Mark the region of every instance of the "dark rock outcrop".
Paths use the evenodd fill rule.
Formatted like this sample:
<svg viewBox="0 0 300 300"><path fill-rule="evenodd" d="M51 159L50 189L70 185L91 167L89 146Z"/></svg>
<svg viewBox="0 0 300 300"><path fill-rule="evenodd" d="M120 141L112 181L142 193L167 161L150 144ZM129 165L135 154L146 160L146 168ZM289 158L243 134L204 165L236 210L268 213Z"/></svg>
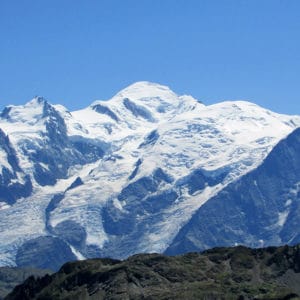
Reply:
<svg viewBox="0 0 300 300"><path fill-rule="evenodd" d="M21 284L26 279L30 276L41 277L52 272L49 270L43 270L28 268L6 267L0 267L0 300L2 300L6 295L12 291L15 286Z"/></svg>
<svg viewBox="0 0 300 300"><path fill-rule="evenodd" d="M97 112L97 113L104 114L108 116L113 120L117 122L119 122L120 121L118 117L111 109L106 106L99 104L97 104L95 105L91 108Z"/></svg>
<svg viewBox="0 0 300 300"><path fill-rule="evenodd" d="M19 247L16 257L16 262L19 267L33 267L41 269L49 269L55 271L63 264L67 261L76 260L76 257L71 250L67 243L60 239L56 237L48 236L42 236L37 238L26 241L23 245Z"/></svg>
<svg viewBox="0 0 300 300"><path fill-rule="evenodd" d="M5 202L11 205L15 203L17 199L22 197L26 197L30 195L32 191L32 184L30 176L24 174L20 167L18 158L14 148L11 144L9 138L0 128L0 151L4 152L7 158L7 163L10 167L10 168L3 166L0 172L0 202ZM22 180L19 180L17 173L22 176L23 176Z"/></svg>
<svg viewBox="0 0 300 300"><path fill-rule="evenodd" d="M129 99L127 98L126 97L123 101L124 106L136 117L140 117L150 122L155 122L155 120L152 115L150 111L145 107L140 105L138 105Z"/></svg>

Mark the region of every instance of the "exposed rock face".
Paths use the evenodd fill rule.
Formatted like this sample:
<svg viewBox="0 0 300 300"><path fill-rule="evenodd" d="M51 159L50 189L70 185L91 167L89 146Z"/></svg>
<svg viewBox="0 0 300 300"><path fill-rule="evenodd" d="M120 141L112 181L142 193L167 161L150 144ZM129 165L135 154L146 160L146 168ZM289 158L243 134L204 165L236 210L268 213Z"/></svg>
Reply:
<svg viewBox="0 0 300 300"><path fill-rule="evenodd" d="M124 261L108 259L98 259L68 263L61 268L58 273L40 278L29 277L22 285L15 288L13 292L7 296L7 300L21 299L25 300L44 299L72 299L76 300L91 299L237 299L298 299L300 292L300 246L290 247L286 246L278 248L273 247L253 250L241 246L234 248L216 248L203 253L189 253L181 256L169 257L157 254L146 254L133 256Z"/></svg>
<svg viewBox="0 0 300 300"><path fill-rule="evenodd" d="M18 199L22 197L26 197L30 195L32 191L32 183L29 175L25 175L22 171L20 167L18 158L14 148L11 144L9 138L0 128L0 150L6 157L6 164L2 168L0 175L0 202L5 203L12 205ZM19 183L17 172L22 179Z"/></svg>
<svg viewBox="0 0 300 300"><path fill-rule="evenodd" d="M295 244L300 242L300 236L298 230L300 223L299 215L300 209L300 129L298 129L279 143L259 167L228 186L202 206L182 229L166 251L167 254L175 254L202 250L217 246L226 246L234 244L244 244L257 247L263 244L274 245L289 243Z"/></svg>
<svg viewBox="0 0 300 300"><path fill-rule="evenodd" d="M82 250L85 245L86 237L86 232L84 228L79 224L74 221L64 221L62 222L57 224L53 230L54 233L62 239L67 242L74 247L75 247Z"/></svg>
<svg viewBox="0 0 300 300"><path fill-rule="evenodd" d="M34 266L40 269L46 269L57 270L65 261L76 260L76 256L72 252L68 245L62 240L56 237L48 236L44 236L33 239L26 242L19 248L16 257L16 261L18 266L23 267L30 267Z"/></svg>

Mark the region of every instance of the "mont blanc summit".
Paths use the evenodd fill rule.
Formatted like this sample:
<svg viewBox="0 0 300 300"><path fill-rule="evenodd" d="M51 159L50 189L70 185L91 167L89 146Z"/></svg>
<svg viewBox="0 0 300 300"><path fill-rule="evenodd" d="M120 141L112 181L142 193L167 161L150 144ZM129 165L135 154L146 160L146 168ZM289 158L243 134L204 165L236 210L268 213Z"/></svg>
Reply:
<svg viewBox="0 0 300 300"><path fill-rule="evenodd" d="M279 114L245 101L229 101L207 106L188 95L178 95L165 86L147 82L137 82L121 91L109 100L94 102L86 108L76 111L70 111L61 105L54 105L39 96L24 105L5 107L0 116L0 265L42 267L56 269L66 260L108 256L122 258L140 252L180 253L191 250L201 250L214 246L242 244L252 246L294 243L300 235L299 226L294 226L298 207L300 186L299 158L299 135L300 117ZM233 213L226 217L225 211Z"/></svg>

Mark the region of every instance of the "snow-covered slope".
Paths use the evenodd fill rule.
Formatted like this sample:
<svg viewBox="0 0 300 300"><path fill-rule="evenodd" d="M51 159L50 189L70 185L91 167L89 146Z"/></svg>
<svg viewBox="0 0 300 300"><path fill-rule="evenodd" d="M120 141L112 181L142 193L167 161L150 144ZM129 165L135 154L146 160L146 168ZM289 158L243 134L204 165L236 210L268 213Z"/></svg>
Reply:
<svg viewBox="0 0 300 300"><path fill-rule="evenodd" d="M0 218L0 237L3 242L0 247L0 263L4 265L25 265L31 263L30 245L34 245L43 252L45 240L37 237L49 235L55 252L58 247L72 250L77 257L109 256L124 257L137 252L163 252L181 229L201 206L230 183L259 166L277 143L300 125L300 117L276 114L252 103L243 101L230 101L207 106L190 96L178 96L167 87L149 82L138 82L124 89L108 101L96 101L84 109L72 112L60 105L52 105L41 98L36 98L23 106L8 106L0 116L0 128L8 146L0 148L0 163L2 167L1 190L7 189L12 183L17 184L20 191L17 197L6 199L7 190L1 193ZM15 168L10 162L7 149L11 149L11 155L15 155Z"/></svg>
<svg viewBox="0 0 300 300"><path fill-rule="evenodd" d="M260 247L267 245L300 244L300 221L299 217L300 207L300 128L296 128L289 136L278 143L260 166L225 187L221 192L199 208L188 223L183 227L165 252L169 254L176 254L194 251L199 251L217 246L236 245L242 244L254 247Z"/></svg>

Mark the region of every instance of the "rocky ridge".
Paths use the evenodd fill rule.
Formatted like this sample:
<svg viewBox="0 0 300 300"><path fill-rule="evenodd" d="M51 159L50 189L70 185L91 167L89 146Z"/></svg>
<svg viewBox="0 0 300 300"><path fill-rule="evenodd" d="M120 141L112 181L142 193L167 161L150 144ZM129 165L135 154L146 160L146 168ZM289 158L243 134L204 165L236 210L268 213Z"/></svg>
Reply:
<svg viewBox="0 0 300 300"><path fill-rule="evenodd" d="M21 285L17 287L5 299L9 300L20 299L26 300L43 299L72 299L76 300L93 299L213 299L299 299L300 291L300 246L289 247L285 246L277 248L273 247L262 249L251 249L240 246L233 248L217 248L201 253L188 253L180 256L170 257L157 254L143 254L135 255L123 261L108 259L95 259L84 261L67 263L57 273L40 278L30 277Z"/></svg>

